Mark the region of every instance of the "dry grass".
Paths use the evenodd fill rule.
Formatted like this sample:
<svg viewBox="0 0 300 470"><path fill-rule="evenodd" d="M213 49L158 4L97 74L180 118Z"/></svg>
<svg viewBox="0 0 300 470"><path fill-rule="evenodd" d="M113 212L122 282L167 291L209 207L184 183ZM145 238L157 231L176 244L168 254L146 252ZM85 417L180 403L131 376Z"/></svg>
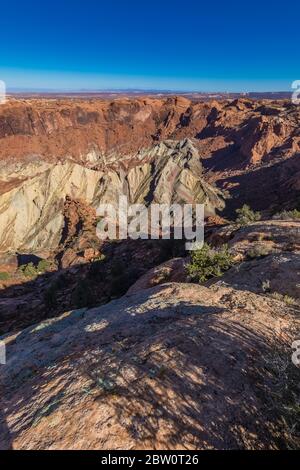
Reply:
<svg viewBox="0 0 300 470"><path fill-rule="evenodd" d="M282 425L285 444L289 449L296 449L300 447L300 368L294 365L291 359L292 352L283 348L279 348L271 355L265 357L266 367L270 374L272 382L273 380L272 392L269 392L267 399L270 405L270 409L278 418Z"/></svg>

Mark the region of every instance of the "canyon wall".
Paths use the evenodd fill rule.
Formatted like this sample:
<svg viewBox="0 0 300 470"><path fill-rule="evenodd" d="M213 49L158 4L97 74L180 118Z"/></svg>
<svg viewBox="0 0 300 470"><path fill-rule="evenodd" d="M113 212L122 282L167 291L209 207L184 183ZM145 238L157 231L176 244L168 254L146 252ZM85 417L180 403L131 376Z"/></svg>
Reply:
<svg viewBox="0 0 300 470"><path fill-rule="evenodd" d="M55 249L59 244L64 224L63 206L67 196L75 200L81 199L95 209L100 202L116 202L120 194L127 194L131 202L205 202L208 216L224 209L224 198L220 190L226 190L234 204L238 200L248 200L263 209L277 202L283 203L293 201L299 191L300 169L299 161L300 139L299 123L300 115L298 108L287 101L263 102L249 100L194 102L182 97L171 97L159 99L147 98L113 100L10 100L0 107L0 251L33 251L41 249ZM257 184L261 193L257 193Z"/></svg>

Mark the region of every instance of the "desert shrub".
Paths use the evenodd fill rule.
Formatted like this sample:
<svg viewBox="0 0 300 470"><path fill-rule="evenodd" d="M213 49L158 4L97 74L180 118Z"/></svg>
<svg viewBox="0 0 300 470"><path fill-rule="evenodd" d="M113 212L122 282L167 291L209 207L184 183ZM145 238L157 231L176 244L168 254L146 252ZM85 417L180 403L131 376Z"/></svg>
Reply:
<svg viewBox="0 0 300 470"><path fill-rule="evenodd" d="M106 260L106 256L103 254L98 255L97 257L93 258L93 262L101 262Z"/></svg>
<svg viewBox="0 0 300 470"><path fill-rule="evenodd" d="M1 281L5 281L9 279L10 277L8 273L6 272L0 272L0 279Z"/></svg>
<svg viewBox="0 0 300 470"><path fill-rule="evenodd" d="M271 292L270 295L270 297L276 300L280 300L281 302L283 295L278 292L274 291L276 292Z"/></svg>
<svg viewBox="0 0 300 470"><path fill-rule="evenodd" d="M264 235L266 234L262 233L254 233L249 235L249 240L252 241L257 241L262 242L264 239Z"/></svg>
<svg viewBox="0 0 300 470"><path fill-rule="evenodd" d="M297 304L297 300L294 298L286 294L286 295L283 296L283 302L287 304L288 305L293 305Z"/></svg>
<svg viewBox="0 0 300 470"><path fill-rule="evenodd" d="M36 277L38 273L38 271L36 267L34 266L32 262L31 261L30 263L23 265L19 268L19 272L24 275L24 276L29 278L32 277Z"/></svg>
<svg viewBox="0 0 300 470"><path fill-rule="evenodd" d="M274 239L274 238L271 232L253 232L255 233L250 233L248 237L250 239L248 240L253 242L257 241L259 242L266 241L273 241Z"/></svg>
<svg viewBox="0 0 300 470"><path fill-rule="evenodd" d="M281 212L274 215L273 218L275 220L286 220L290 219L295 220L299 220L300 218L300 211L296 209L288 211L281 211Z"/></svg>
<svg viewBox="0 0 300 470"><path fill-rule="evenodd" d="M299 394L299 368L295 366L291 360L291 353L290 348L286 348L281 344L277 347L275 347L272 353L264 356L265 366L272 380L273 385L272 390L267 392L267 397L268 407L273 414L278 417L280 421L285 434L285 444L289 450L294 450L299 449L300 439L300 417Z"/></svg>
<svg viewBox="0 0 300 470"><path fill-rule="evenodd" d="M43 259L41 260L40 260L37 266L37 269L38 273L42 273L50 269L52 265L51 262L48 261L44 259Z"/></svg>
<svg viewBox="0 0 300 470"><path fill-rule="evenodd" d="M266 256L269 254L270 254L270 248L265 246L261 246L257 245L250 249L247 253L247 257L252 259L261 257Z"/></svg>
<svg viewBox="0 0 300 470"><path fill-rule="evenodd" d="M47 272L45 271L49 270L52 265L51 262L48 261L44 259L41 259L36 267L32 262L25 264L19 267L19 272L26 277L35 277L42 273Z"/></svg>
<svg viewBox="0 0 300 470"><path fill-rule="evenodd" d="M261 288L262 286L262 290L265 294L266 293L270 292L271 289L270 284L270 280L264 280L266 281L262 281Z"/></svg>
<svg viewBox="0 0 300 470"><path fill-rule="evenodd" d="M282 294L278 292L274 291L269 294L269 296L276 300L282 301L283 302L287 305L299 305L299 300L292 297L287 294Z"/></svg>
<svg viewBox="0 0 300 470"><path fill-rule="evenodd" d="M187 271L192 280L200 282L204 282L210 278L216 276L220 276L228 269L232 266L233 260L231 255L226 245L218 249L214 249L210 247L206 242L201 249L193 251L191 255L191 262L187 266Z"/></svg>
<svg viewBox="0 0 300 470"><path fill-rule="evenodd" d="M261 214L258 212L254 212L248 205L244 204L241 208L236 210L237 217L236 219L236 223L243 226L247 225L253 222L258 221L261 219Z"/></svg>

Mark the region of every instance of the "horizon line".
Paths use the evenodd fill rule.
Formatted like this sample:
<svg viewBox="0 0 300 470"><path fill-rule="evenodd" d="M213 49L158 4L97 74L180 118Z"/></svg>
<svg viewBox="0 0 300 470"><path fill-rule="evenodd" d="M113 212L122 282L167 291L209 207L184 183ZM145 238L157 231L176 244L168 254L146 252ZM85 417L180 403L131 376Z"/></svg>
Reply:
<svg viewBox="0 0 300 470"><path fill-rule="evenodd" d="M245 95L250 94L273 94L286 93L284 94L292 93L291 90L285 90L281 89L274 91L259 90L253 91L254 90L240 91L216 90L205 91L203 90L198 90L176 89L178 90L155 88L136 88L134 87L130 88L126 87L122 88L101 88L97 89L93 88L80 88L76 89L64 88L38 88L8 87L6 90L7 93L41 93L39 92L48 93L122 93L126 92L137 93L141 92L162 93L177 94L175 93L196 94L203 94L207 95L212 94L241 94Z"/></svg>

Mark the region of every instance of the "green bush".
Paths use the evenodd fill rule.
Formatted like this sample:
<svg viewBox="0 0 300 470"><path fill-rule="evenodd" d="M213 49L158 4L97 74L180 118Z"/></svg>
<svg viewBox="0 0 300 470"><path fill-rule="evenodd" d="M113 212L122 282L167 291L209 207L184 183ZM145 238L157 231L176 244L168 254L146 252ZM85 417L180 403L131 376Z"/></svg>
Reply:
<svg viewBox="0 0 300 470"><path fill-rule="evenodd" d="M38 273L37 269L34 266L32 262L29 263L25 265L22 265L19 269L20 272L26 277L36 277Z"/></svg>
<svg viewBox="0 0 300 470"><path fill-rule="evenodd" d="M9 279L10 277L10 275L6 272L0 272L0 279L1 281L5 281Z"/></svg>
<svg viewBox="0 0 300 470"><path fill-rule="evenodd" d="M26 277L35 277L42 273L46 272L51 266L50 262L44 259L41 259L36 267L32 262L20 266L19 271L20 273Z"/></svg>
<svg viewBox="0 0 300 470"><path fill-rule="evenodd" d="M187 265L187 271L190 277L194 280L198 282L204 282L212 277L220 276L233 265L233 260L227 246L223 246L222 248L218 249L214 249L210 247L206 242L201 249L193 251L191 257L191 263Z"/></svg>
<svg viewBox="0 0 300 470"><path fill-rule="evenodd" d="M44 272L50 269L51 267L51 262L48 261L44 259L43 259L41 260L40 260L37 267L37 271L40 273Z"/></svg>
<svg viewBox="0 0 300 470"><path fill-rule="evenodd" d="M248 205L244 204L241 208L236 210L237 215L236 222L240 225L244 226L256 221L258 221L261 219L261 215L259 212L255 212L251 210L251 209Z"/></svg>
<svg viewBox="0 0 300 470"><path fill-rule="evenodd" d="M300 218L300 211L296 209L288 211L283 211L273 216L273 219L278 220L286 220L290 219L295 220L299 220Z"/></svg>

